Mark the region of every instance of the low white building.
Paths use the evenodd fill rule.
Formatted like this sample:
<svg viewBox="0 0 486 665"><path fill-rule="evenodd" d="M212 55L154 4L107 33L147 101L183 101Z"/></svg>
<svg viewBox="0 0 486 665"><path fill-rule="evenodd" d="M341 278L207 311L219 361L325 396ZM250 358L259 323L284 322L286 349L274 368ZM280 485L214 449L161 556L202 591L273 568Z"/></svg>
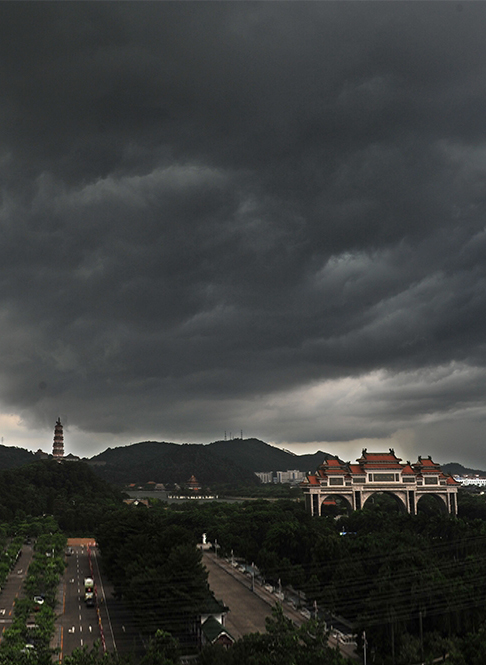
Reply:
<svg viewBox="0 0 486 665"><path fill-rule="evenodd" d="M486 486L486 478L480 477L473 477L475 478L468 477L463 477L455 476L455 479L460 483L465 486L479 486L483 487Z"/></svg>

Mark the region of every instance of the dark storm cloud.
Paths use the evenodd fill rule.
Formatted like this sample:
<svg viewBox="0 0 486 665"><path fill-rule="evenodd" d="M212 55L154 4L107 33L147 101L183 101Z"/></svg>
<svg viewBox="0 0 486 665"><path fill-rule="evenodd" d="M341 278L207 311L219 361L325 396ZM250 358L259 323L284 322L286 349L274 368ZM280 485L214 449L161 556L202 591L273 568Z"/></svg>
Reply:
<svg viewBox="0 0 486 665"><path fill-rule="evenodd" d="M49 422L62 410L79 429L179 439L220 436L222 429L248 422L258 435L277 441L343 440L365 436L383 437L423 421L425 412L461 419L470 404L476 421L484 365L486 137L485 7L471 2L458 12L456 3L12 3L0 5L0 72L2 76L0 170L2 177L0 395L5 405L30 423ZM316 412L333 408L333 416L325 423ZM336 403L326 385L348 396Z"/></svg>

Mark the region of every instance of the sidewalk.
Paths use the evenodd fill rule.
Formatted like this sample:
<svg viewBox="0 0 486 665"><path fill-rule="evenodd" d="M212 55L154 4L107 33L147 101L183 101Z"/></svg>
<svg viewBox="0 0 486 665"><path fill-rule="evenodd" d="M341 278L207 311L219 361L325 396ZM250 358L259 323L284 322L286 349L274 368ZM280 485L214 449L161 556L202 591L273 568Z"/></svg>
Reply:
<svg viewBox="0 0 486 665"><path fill-rule="evenodd" d="M212 552L203 551L203 563L205 557L210 558L213 563L217 565L241 584L248 589L252 590L252 583L251 578L235 568L230 562L225 559L216 557ZM332 635L329 636L329 644L334 648L338 648L343 656L358 662L363 662L355 651L353 646L341 643ZM277 602L281 602L276 595L268 591L255 581L253 587L253 593L273 608ZM281 603L284 615L293 621L293 623L299 626L307 620L299 611L290 606L285 601Z"/></svg>
<svg viewBox="0 0 486 665"><path fill-rule="evenodd" d="M56 605L54 609L55 613L55 626L53 635L50 642L50 648L54 651L60 650L58 654L54 656L54 662L61 662L62 655L63 633L63 627L62 623L64 612L65 582L65 575L63 574L60 581L56 597Z"/></svg>
<svg viewBox="0 0 486 665"><path fill-rule="evenodd" d="M5 584L0 593L0 624L2 628L1 634L11 625L14 615L14 608L16 599L24 597L22 586L25 579L28 568L33 558L33 548L29 545L23 545L21 549L21 554L8 576Z"/></svg>

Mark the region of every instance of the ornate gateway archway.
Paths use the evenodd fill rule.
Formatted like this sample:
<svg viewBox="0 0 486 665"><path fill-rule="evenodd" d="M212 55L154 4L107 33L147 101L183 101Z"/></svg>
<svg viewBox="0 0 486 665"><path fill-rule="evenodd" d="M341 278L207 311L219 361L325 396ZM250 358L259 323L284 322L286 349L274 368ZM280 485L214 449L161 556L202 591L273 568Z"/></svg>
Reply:
<svg viewBox="0 0 486 665"><path fill-rule="evenodd" d="M389 453L370 453L365 448L356 464L346 463L336 459L326 460L319 468L315 474L308 474L301 486L304 492L307 508L312 515L320 515L323 503L330 494L345 498L354 511L361 509L369 497L380 492L392 493L401 503L406 511L416 515L418 501L423 496L434 495L444 502L446 510L452 515L457 515L457 494L459 483L441 470L440 466L432 461L431 457L425 458L419 457L417 463L402 463L401 459L397 458L393 449L389 449Z"/></svg>

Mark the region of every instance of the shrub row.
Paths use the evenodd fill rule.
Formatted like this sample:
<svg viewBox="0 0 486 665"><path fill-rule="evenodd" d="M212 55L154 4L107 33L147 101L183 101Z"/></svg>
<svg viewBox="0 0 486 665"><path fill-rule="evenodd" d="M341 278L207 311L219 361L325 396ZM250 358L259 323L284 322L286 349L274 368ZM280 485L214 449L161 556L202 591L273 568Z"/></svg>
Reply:
<svg viewBox="0 0 486 665"><path fill-rule="evenodd" d="M56 597L60 579L65 567L64 554L66 539L62 533L40 535L36 543L34 557L29 567L26 579L23 586L24 598L16 600L14 618L10 628L5 631L0 647L0 663L34 663L38 665L50 665L52 661L52 652L50 644L54 631ZM42 599L42 603L34 601L35 597Z"/></svg>

